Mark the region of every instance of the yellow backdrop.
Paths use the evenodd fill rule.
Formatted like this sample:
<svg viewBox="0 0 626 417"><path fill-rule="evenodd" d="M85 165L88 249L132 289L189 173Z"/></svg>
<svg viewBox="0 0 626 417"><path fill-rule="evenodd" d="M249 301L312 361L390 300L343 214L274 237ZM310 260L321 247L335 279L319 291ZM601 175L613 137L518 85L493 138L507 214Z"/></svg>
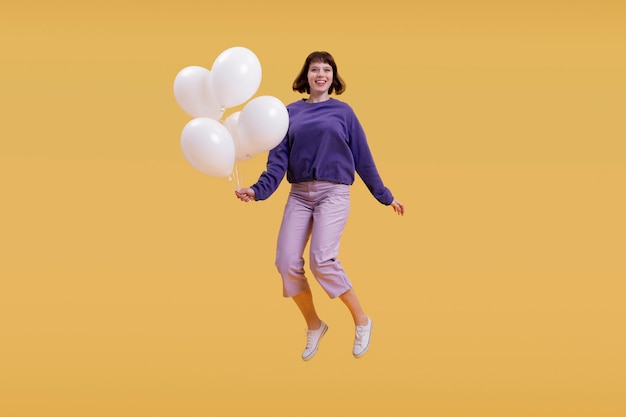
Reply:
<svg viewBox="0 0 626 417"><path fill-rule="evenodd" d="M0 225L0 407L3 416L249 416L264 413L275 416L622 416L626 414L625 312L626 187L626 47L625 2L605 0L489 1L268 1L112 0L97 2L31 0L0 5L0 175L2 199ZM180 148L180 132L190 119L174 101L173 80L180 69L194 64L210 68L220 51L243 45L257 54L264 73L257 95L270 94L287 103L301 98L289 88L307 53L326 49L334 55L349 89L341 98L353 106L365 128L383 179L408 209L403 219L375 201L359 179L353 187L353 210L342 243L341 259L375 325L371 351L359 361L351 358L353 327L346 308L313 286L320 313L331 327L315 360L304 364L299 357L305 341L304 323L292 301L281 298L280 280L273 266L275 238L288 186L284 184L268 202L244 204L235 199L230 181L201 175L185 161ZM251 184L264 168L265 154L239 164L244 184Z"/></svg>

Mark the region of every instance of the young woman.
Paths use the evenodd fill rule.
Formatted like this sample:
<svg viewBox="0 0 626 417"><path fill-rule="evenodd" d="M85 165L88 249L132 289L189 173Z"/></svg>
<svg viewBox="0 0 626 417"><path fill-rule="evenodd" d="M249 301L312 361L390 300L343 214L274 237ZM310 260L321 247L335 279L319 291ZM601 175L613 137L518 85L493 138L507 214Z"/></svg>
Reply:
<svg viewBox="0 0 626 417"><path fill-rule="evenodd" d="M339 95L345 91L345 83L339 75L334 58L327 52L313 52L307 57L301 70L293 84L293 91L310 94L308 98L299 100L287 106L289 117L289 128L286 136L279 145L269 152L266 169L253 186L236 190L236 196L244 202L265 200L275 191L286 174L291 187L278 237L276 256L276 266L283 280L283 296L292 298L303 315L307 325L307 343L302 355L302 360L309 360L314 356L328 327L317 314L308 282L305 276L303 253L310 238L310 269L317 281L331 298L339 297L350 311L356 327L352 356L358 358L365 354L369 347L373 322L364 311L350 282L338 259L340 240L350 209L350 188L357 172L370 192L380 203L391 206L397 214L404 215L404 205L395 199L380 177L368 145L364 131L351 107L347 104L330 97L332 93Z"/></svg>

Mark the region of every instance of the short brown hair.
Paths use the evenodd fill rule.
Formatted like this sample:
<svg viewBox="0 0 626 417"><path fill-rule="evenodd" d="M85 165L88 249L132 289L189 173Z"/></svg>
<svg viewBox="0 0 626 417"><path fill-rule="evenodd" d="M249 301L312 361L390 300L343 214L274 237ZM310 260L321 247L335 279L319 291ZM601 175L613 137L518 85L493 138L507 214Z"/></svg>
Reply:
<svg viewBox="0 0 626 417"><path fill-rule="evenodd" d="M346 90L346 85L342 78L339 75L335 61L331 54L325 51L315 51L308 55L303 65L301 70L293 83L292 89L297 92L310 94L310 88L308 80L308 73L311 63L316 62L326 63L332 67L333 71L333 79L329 90L329 94L334 93L338 95L342 94Z"/></svg>

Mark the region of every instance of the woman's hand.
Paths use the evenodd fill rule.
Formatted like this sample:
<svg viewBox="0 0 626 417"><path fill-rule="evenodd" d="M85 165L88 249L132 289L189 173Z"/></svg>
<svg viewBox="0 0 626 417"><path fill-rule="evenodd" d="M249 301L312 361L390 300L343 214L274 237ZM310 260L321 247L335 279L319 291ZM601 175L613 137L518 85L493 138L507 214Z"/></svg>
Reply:
<svg viewBox="0 0 626 417"><path fill-rule="evenodd" d="M392 203L391 204L392 207L397 214L403 216L405 211L404 205L400 202L394 199Z"/></svg>
<svg viewBox="0 0 626 417"><path fill-rule="evenodd" d="M242 188L240 189L235 191L236 197L245 202L254 201L255 201L255 193L253 189L251 188Z"/></svg>

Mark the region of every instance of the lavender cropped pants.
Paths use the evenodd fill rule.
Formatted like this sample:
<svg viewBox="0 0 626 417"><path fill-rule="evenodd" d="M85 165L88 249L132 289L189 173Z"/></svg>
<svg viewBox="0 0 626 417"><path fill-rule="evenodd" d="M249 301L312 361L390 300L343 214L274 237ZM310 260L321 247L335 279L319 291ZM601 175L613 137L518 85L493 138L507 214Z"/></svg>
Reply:
<svg viewBox="0 0 626 417"><path fill-rule="evenodd" d="M275 264L283 280L283 296L291 298L310 287L305 276L303 255L307 243L310 239L309 253L310 269L313 275L330 298L334 298L349 290L352 286L337 258L342 234L349 215L350 205L350 185L321 181L292 184L284 212L278 238Z"/></svg>

